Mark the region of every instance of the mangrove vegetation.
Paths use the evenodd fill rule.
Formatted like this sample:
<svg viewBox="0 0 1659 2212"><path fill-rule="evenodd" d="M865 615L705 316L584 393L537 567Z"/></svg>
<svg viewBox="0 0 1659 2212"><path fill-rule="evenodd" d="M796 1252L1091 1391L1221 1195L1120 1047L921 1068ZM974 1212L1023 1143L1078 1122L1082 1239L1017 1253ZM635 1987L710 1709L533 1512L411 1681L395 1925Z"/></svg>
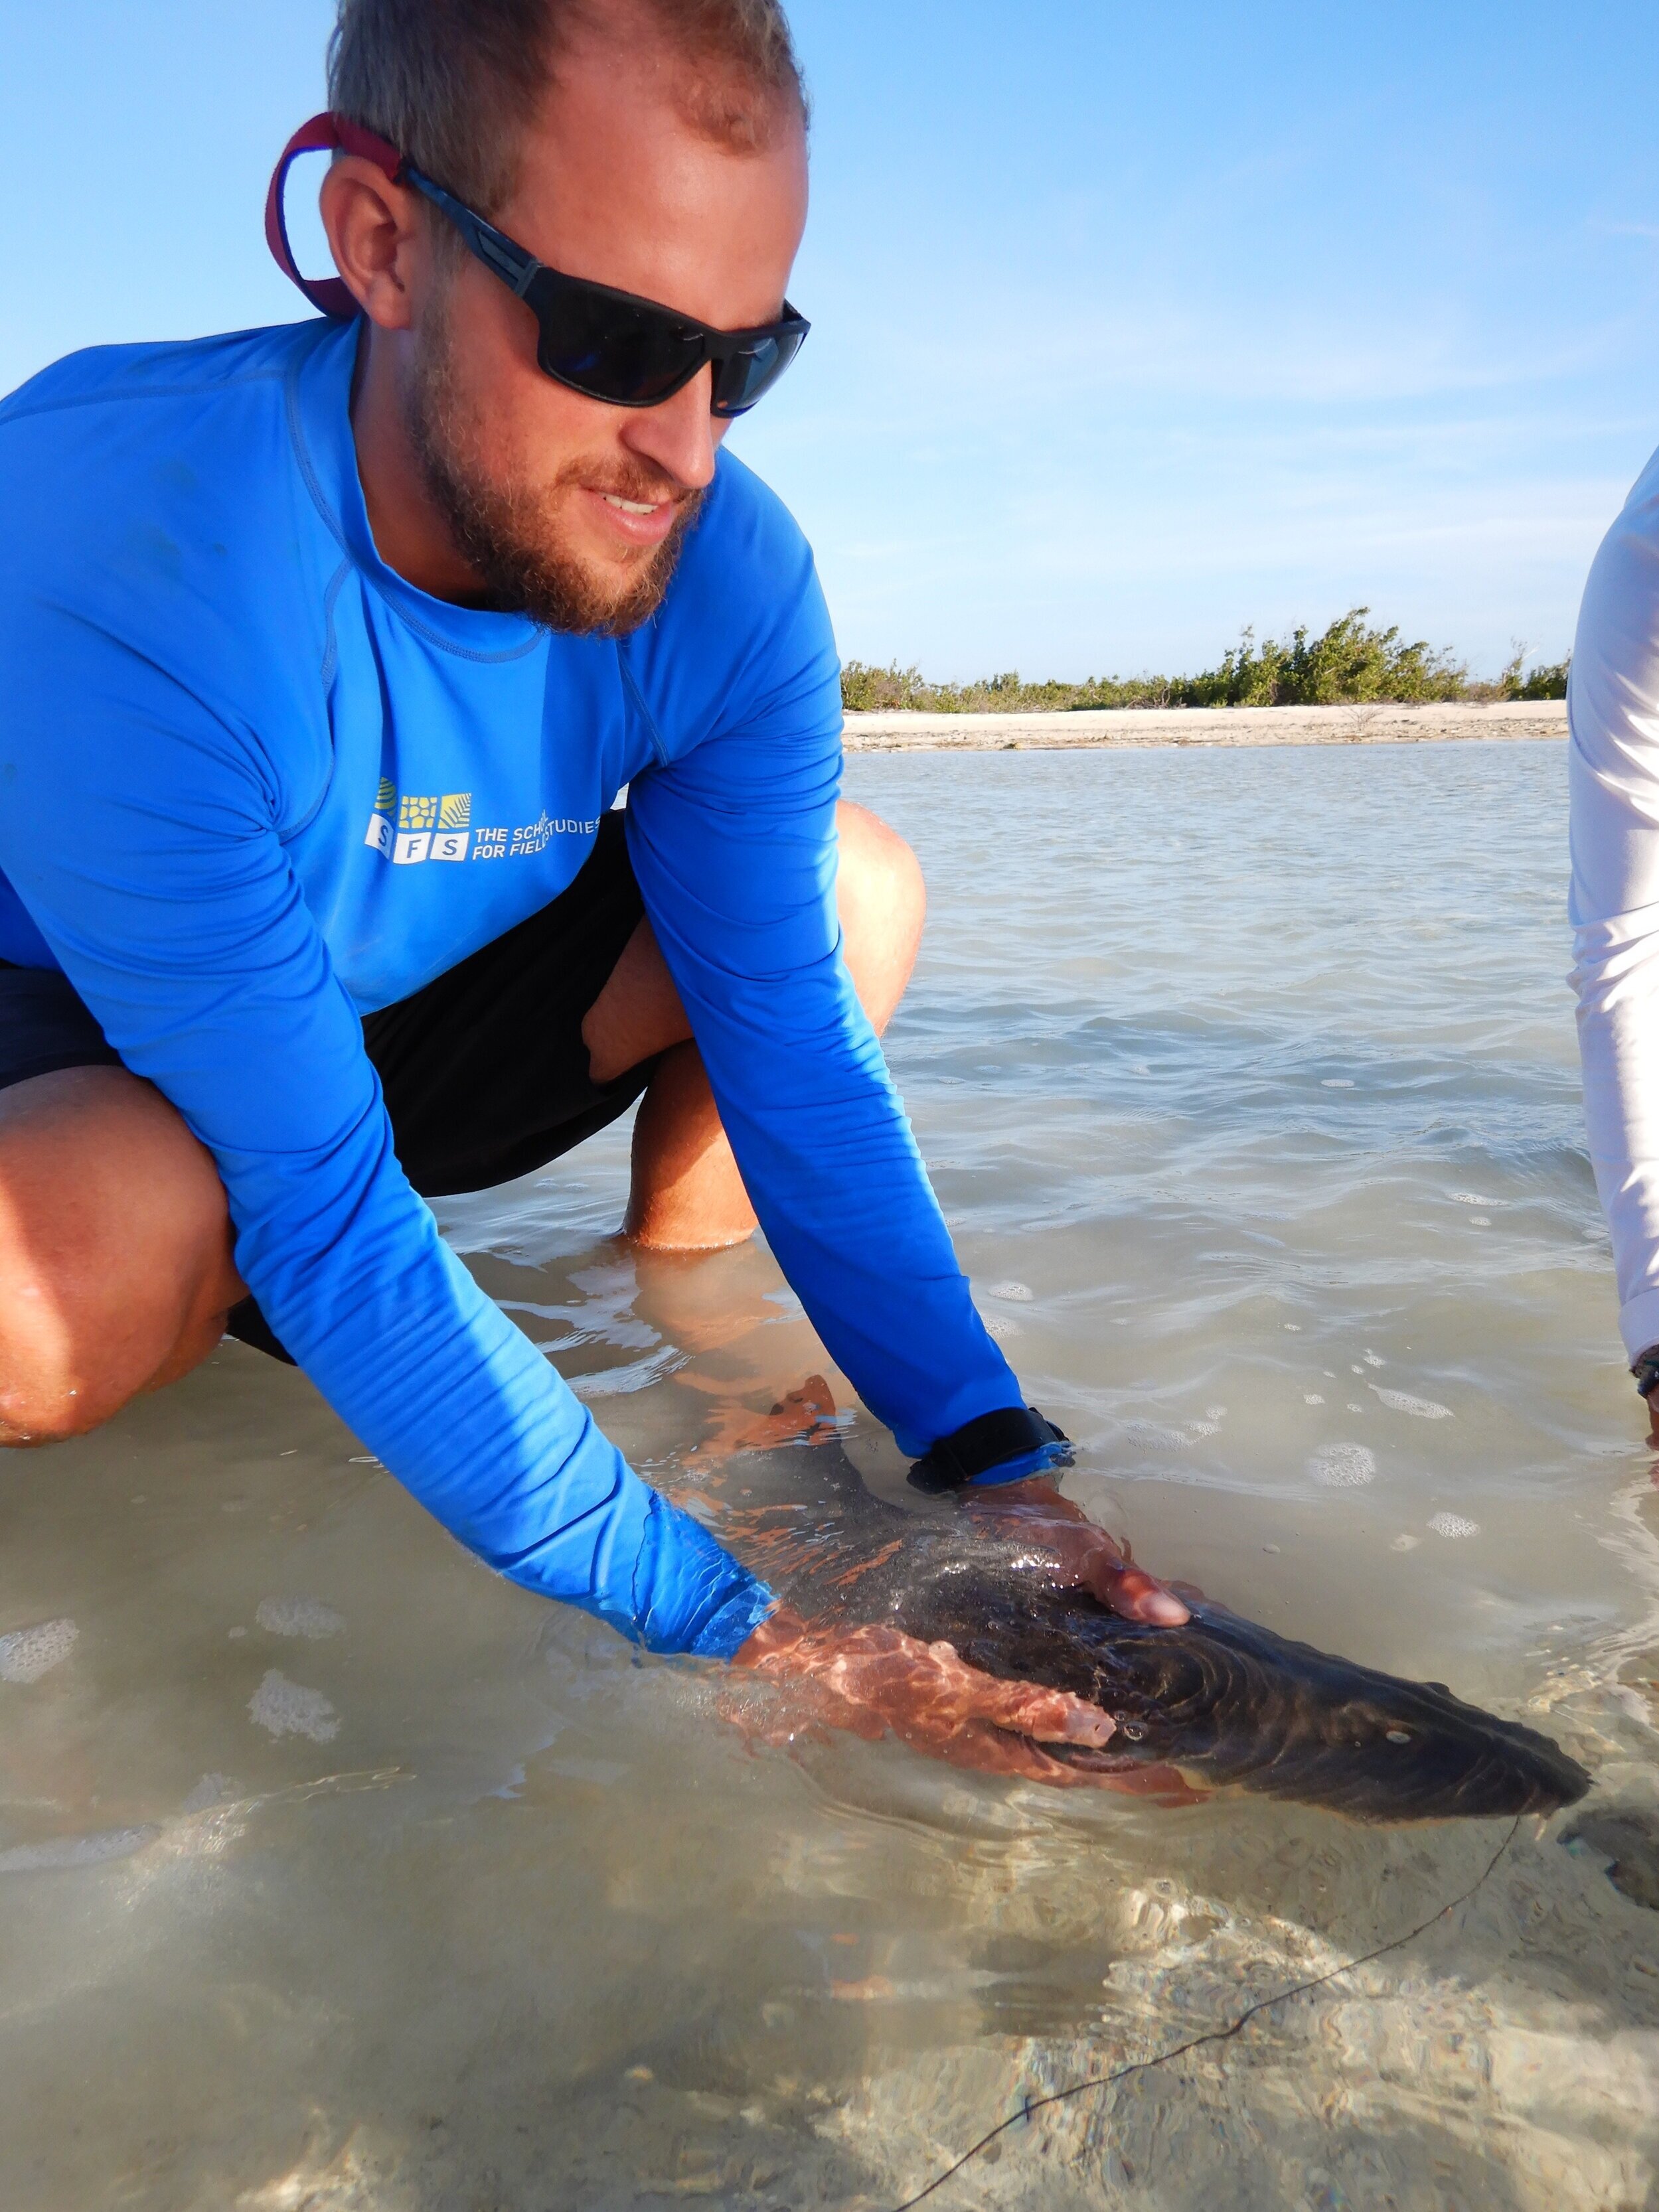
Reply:
<svg viewBox="0 0 1659 2212"><path fill-rule="evenodd" d="M1368 623L1369 607L1353 607L1315 638L1302 625L1284 638L1258 641L1250 628L1216 668L1186 677L1090 678L1083 683L1028 682L1015 671L962 684L930 682L917 669L846 663L841 683L847 711L911 710L939 713L1381 703L1483 702L1564 698L1568 664L1526 665L1527 649L1521 646L1496 678L1472 678L1466 665L1424 641L1403 641L1397 626L1381 630Z"/></svg>

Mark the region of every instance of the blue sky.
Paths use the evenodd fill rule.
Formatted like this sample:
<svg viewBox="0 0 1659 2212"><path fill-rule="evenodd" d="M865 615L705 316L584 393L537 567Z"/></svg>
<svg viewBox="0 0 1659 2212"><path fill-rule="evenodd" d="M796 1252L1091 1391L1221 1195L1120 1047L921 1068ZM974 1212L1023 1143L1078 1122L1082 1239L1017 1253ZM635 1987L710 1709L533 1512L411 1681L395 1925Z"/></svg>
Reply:
<svg viewBox="0 0 1659 2212"><path fill-rule="evenodd" d="M1094 0L797 0L793 16L816 97L814 220L794 293L816 327L797 368L735 441L789 500L814 541L846 655L918 663L932 675L1128 673L1211 663L1243 624L1320 623L1356 601L1491 670L1520 636L1542 658L1566 650L1588 558L1659 434L1659 9L1628 0L1350 0L1346 6ZM265 259L259 221L265 173L288 128L318 106L331 0L1 0L0 390L74 345L208 331L291 316L295 298Z"/></svg>

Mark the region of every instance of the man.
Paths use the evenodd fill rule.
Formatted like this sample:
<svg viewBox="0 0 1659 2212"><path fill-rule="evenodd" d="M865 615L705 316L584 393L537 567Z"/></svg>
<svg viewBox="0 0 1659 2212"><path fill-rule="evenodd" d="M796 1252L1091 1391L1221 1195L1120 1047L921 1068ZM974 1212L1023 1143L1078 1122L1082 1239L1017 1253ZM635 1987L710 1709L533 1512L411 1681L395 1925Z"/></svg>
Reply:
<svg viewBox="0 0 1659 2212"><path fill-rule="evenodd" d="M369 1446L459 1538L512 1580L594 1611L651 1649L799 1668L838 1665L704 1530L638 1481L549 1366L444 1249L422 1196L503 1182L565 1151L641 1097L627 1229L648 1244L711 1247L749 1234L756 1217L833 1357L936 1481L990 1481L1074 1574L1144 1618L1185 1613L1041 1480L1060 1451L976 1316L875 1042L906 981L921 923L920 880L907 848L866 813L840 808L839 666L808 551L787 514L719 444L805 335L784 291L806 215L805 100L776 0L343 0L331 64L331 112L293 142L338 148L321 198L339 284L308 288L325 319L198 343L99 351L58 363L0 406L0 1425L13 1444L80 1434L198 1363L226 1328L300 1364ZM1008 1689L955 1670L956 1711L1007 1716ZM1085 1732L1099 1717L1049 1698L1027 1733ZM883 1663L871 1699L900 1717L906 1669ZM290 273L278 175L271 234Z"/></svg>
<svg viewBox="0 0 1659 2212"><path fill-rule="evenodd" d="M1638 1389L1659 1426L1659 455L1653 457L1601 547L1587 581L1571 664L1569 689L1574 975L1592 1163L1613 1245L1623 1340Z"/></svg>

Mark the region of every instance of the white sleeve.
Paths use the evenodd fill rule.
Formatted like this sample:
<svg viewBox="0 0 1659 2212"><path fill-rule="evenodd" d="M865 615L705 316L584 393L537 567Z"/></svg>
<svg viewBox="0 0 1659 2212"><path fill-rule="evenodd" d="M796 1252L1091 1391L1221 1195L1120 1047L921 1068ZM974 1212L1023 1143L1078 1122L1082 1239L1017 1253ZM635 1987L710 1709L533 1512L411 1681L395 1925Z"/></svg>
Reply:
<svg viewBox="0 0 1659 2212"><path fill-rule="evenodd" d="M1659 1341L1659 457L1656 455L1600 550L1586 584L1568 687L1575 986L1591 1161L1613 1241L1624 1343L1631 1358Z"/></svg>

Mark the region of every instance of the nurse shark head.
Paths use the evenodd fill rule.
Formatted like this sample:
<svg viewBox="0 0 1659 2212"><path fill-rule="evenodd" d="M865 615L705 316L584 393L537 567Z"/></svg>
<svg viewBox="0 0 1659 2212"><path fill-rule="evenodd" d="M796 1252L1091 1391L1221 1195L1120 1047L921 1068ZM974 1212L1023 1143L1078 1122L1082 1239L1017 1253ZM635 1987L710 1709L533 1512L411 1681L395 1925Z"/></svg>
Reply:
<svg viewBox="0 0 1659 2212"><path fill-rule="evenodd" d="M560 632L625 635L658 608L714 468L728 419L713 412L715 368L708 365L658 403L609 404L562 382L540 363L537 313L479 252L464 218L479 215L548 270L671 308L692 329L746 333L778 324L807 210L806 103L785 21L772 0L343 0L329 67L332 112L387 141L440 196L357 153L338 156L321 189L322 216L340 276L366 320L352 406L359 469L379 552L410 581L444 599L527 615Z"/></svg>

